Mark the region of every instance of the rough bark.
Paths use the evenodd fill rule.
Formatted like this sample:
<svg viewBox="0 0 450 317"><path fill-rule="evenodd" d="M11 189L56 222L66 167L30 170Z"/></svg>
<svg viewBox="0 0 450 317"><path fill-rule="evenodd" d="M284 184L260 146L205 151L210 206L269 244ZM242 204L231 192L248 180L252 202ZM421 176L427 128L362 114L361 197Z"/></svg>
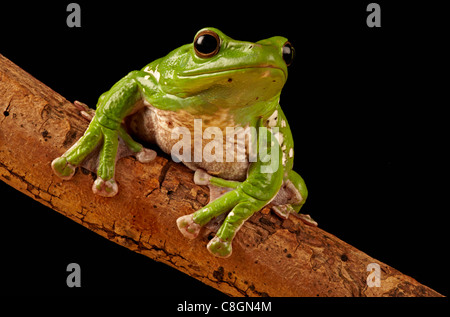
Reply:
<svg viewBox="0 0 450 317"><path fill-rule="evenodd" d="M319 228L308 226L292 215L288 220L281 220L266 208L252 216L244 225L235 238L233 254L229 259L217 259L207 252L206 247L210 234L205 230L198 239L190 241L181 235L176 226L176 219L180 216L193 212L207 203L209 192L207 187L193 184L193 173L182 165L161 157L148 164L141 164L131 157L118 161L116 177L121 190L115 198L105 198L94 195L90 189L95 178L89 171L79 169L71 181L62 181L51 172L50 162L70 147L83 133L88 123L80 116L76 107L61 96L0 55L0 179L18 190L111 241L156 260L167 264L227 294L234 296L441 296L440 294L389 266L378 261ZM381 266L381 287L367 287L368 272L367 267L372 262Z"/></svg>

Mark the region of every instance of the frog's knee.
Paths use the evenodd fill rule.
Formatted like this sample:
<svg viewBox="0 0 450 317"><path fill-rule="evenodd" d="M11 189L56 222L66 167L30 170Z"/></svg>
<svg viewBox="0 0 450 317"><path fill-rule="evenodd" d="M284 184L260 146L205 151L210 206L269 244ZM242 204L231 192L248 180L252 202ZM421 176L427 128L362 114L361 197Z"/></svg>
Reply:
<svg viewBox="0 0 450 317"><path fill-rule="evenodd" d="M303 179L299 174L292 170L291 170L288 175L289 179L298 191L300 195L302 198L301 200L294 208L298 207L299 208L304 204L307 198L308 194L308 190L306 185ZM300 207L297 206L300 205Z"/></svg>
<svg viewBox="0 0 450 317"><path fill-rule="evenodd" d="M68 162L67 158L63 156L57 158L52 161L51 166L55 174L62 179L67 180L71 179L75 173L76 167Z"/></svg>

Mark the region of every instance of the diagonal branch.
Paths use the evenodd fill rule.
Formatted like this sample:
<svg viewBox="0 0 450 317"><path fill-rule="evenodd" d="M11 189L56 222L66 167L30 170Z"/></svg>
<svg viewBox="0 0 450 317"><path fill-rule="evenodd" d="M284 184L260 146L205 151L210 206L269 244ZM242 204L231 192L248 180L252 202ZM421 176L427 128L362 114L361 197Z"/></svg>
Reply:
<svg viewBox="0 0 450 317"><path fill-rule="evenodd" d="M383 263L376 260L319 228L308 226L292 215L288 220L282 220L275 216L267 208L251 217L244 225L235 238L233 255L227 259L215 258L207 252L206 245L210 237L208 231L193 241L185 239L176 228L176 218L195 211L207 203L209 193L208 188L193 184L192 171L161 156L145 166L131 158L121 159L117 165L116 178L122 189L117 196L110 198L96 197L91 191L93 179L89 172L79 170L71 181L61 181L51 171L50 162L70 147L83 133L88 123L80 116L76 107L61 96L0 55L0 179L30 197L88 228L109 240L156 260L167 264L227 294L235 296L441 296L440 294ZM371 262L378 264L381 270L380 287L368 287L368 266Z"/></svg>

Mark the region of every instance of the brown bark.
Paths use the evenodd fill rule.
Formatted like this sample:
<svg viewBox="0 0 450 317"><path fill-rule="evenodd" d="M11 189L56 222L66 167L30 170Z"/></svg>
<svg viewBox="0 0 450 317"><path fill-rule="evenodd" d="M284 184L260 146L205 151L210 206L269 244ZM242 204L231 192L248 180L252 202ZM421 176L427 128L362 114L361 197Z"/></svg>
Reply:
<svg viewBox="0 0 450 317"><path fill-rule="evenodd" d="M251 217L243 226L234 240L233 255L227 259L214 258L205 248L210 234L205 231L195 240L186 240L176 228L176 219L180 216L193 212L207 203L209 193L207 187L194 185L192 172L182 165L161 157L148 164L141 164L131 157L118 161L116 177L120 187L119 194L111 199L93 195L91 188L94 179L90 172L79 170L71 181L62 181L51 172L50 162L70 147L83 133L88 123L80 116L76 107L61 96L0 55L0 179L18 190L110 240L153 259L167 264L227 294L235 296L441 296L440 294L383 263L376 260L319 228L308 226L292 215L288 220L281 220L267 208ZM378 263L381 268L381 287L368 287L366 280L368 275L367 266L371 263Z"/></svg>

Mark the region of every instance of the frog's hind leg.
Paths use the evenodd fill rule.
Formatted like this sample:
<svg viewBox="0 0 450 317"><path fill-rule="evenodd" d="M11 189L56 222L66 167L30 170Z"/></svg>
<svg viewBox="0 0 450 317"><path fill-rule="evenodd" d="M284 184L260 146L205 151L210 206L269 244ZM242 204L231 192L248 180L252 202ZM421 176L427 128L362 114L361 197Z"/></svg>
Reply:
<svg viewBox="0 0 450 317"><path fill-rule="evenodd" d="M234 205L238 204L240 198L239 194L235 191L230 191L215 200L210 202L204 207L198 210L194 213L183 216L177 219L177 225L181 233L186 237L190 239L193 239L197 237L200 231L201 227L205 225L213 219L230 210L228 206L230 204Z"/></svg>
<svg viewBox="0 0 450 317"><path fill-rule="evenodd" d="M208 244L207 249L213 254L220 257L227 257L231 255L232 249L232 241L236 233L245 221L256 211L262 209L266 202L249 196L241 191L235 190L242 182L231 181L211 176L202 173L195 178L197 184L200 178L200 183L204 185L206 184L224 188L231 188L226 193L215 199L210 201L208 205L191 214L183 216L177 219L178 228L185 237L192 239L197 237L202 227L207 225L214 219L228 212L216 235Z"/></svg>
<svg viewBox="0 0 450 317"><path fill-rule="evenodd" d="M214 255L221 257L229 257L232 252L232 242L235 235L242 225L254 212L263 208L266 203L248 196L246 201L238 203L228 214L219 230L214 238L209 242L207 247L208 251Z"/></svg>
<svg viewBox="0 0 450 317"><path fill-rule="evenodd" d="M229 211L227 208L220 208L220 206L225 206L227 203L238 199L236 195L233 191L241 182L230 181L211 176L205 171L201 169L197 169L194 175L194 183L198 185L208 185L210 192L208 205L193 214L186 215L181 217L176 221L179 229L185 237L192 239L196 238L200 231L201 227L205 225L207 228L213 219L218 220L220 216ZM212 224L210 230L215 231L217 224ZM194 216L196 220L194 221Z"/></svg>
<svg viewBox="0 0 450 317"><path fill-rule="evenodd" d="M202 169L196 169L194 176L194 183L198 185L208 185L210 191L209 198L209 202L212 202L226 193L236 188L242 182L227 180L209 175L207 172Z"/></svg>
<svg viewBox="0 0 450 317"><path fill-rule="evenodd" d="M308 196L308 191L305 183L303 179L299 174L292 170L288 174L288 180L284 184L282 190L278 193L283 196L283 190L288 197L286 202L277 204L271 207L280 217L287 219L290 213L297 213L301 220L307 224L313 226L318 226L317 222L312 219L310 215L304 214L299 213L302 207L305 203ZM273 202L274 202L281 197L277 196Z"/></svg>

